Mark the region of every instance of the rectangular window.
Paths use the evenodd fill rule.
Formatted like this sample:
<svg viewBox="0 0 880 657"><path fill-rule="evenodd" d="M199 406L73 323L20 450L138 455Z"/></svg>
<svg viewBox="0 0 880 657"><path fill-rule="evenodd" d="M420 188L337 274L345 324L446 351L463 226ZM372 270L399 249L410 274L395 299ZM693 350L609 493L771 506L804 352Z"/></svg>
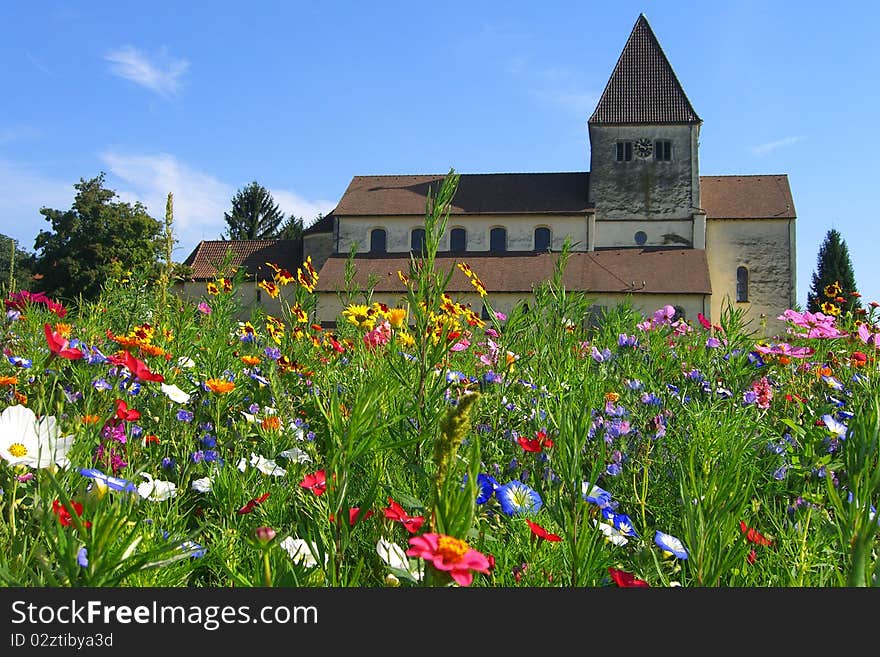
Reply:
<svg viewBox="0 0 880 657"><path fill-rule="evenodd" d="M627 141L625 142L616 142L616 161L632 161L632 141Z"/></svg>
<svg viewBox="0 0 880 657"><path fill-rule="evenodd" d="M656 161L671 161L671 140L655 140L654 155Z"/></svg>

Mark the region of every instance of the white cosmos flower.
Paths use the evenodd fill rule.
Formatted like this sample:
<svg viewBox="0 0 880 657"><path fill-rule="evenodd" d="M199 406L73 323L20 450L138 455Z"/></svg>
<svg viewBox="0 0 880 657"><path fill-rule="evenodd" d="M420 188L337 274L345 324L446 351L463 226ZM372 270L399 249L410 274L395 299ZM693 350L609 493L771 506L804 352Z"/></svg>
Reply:
<svg viewBox="0 0 880 657"><path fill-rule="evenodd" d="M212 479L209 477L206 477L194 480L193 480L191 485L193 490L200 493L206 493L211 492L212 488Z"/></svg>
<svg viewBox="0 0 880 657"><path fill-rule="evenodd" d="M286 470L276 464L275 460L266 459L265 457L251 453L250 465L254 466L264 474L274 476L286 476Z"/></svg>
<svg viewBox="0 0 880 657"><path fill-rule="evenodd" d="M0 415L0 458L8 461L10 465L25 465L31 468L47 468L53 466L66 467L70 464L67 456L74 439L73 435L59 438L59 428L55 416L46 416L38 420L33 410L21 405L15 405L6 408Z"/></svg>
<svg viewBox="0 0 880 657"><path fill-rule="evenodd" d="M138 485L137 490L140 497L152 501L163 501L171 498L177 495L176 486L173 482L159 480L155 480L147 473L141 473L141 477L145 478L147 481Z"/></svg>
<svg viewBox="0 0 880 657"><path fill-rule="evenodd" d="M300 538L295 538L289 536L280 542L280 546L284 549L295 563L310 568L316 566L318 562L315 556L319 552L314 544ZM326 566L328 554L324 554L324 560Z"/></svg>
<svg viewBox="0 0 880 657"><path fill-rule="evenodd" d="M162 383L160 387L162 392L171 400L178 403L185 404L190 400L190 395L182 390L176 385L170 385Z"/></svg>
<svg viewBox="0 0 880 657"><path fill-rule="evenodd" d="M280 456L301 464L309 462L313 460L307 452L295 447L280 453Z"/></svg>
<svg viewBox="0 0 880 657"><path fill-rule="evenodd" d="M377 542L376 549L378 555L388 566L394 569L407 572L416 580L421 580L421 573L418 567L412 564L402 548L398 545L390 542L383 537Z"/></svg>
<svg viewBox="0 0 880 657"><path fill-rule="evenodd" d="M177 361L177 365L182 368L192 368L196 365L194 360L190 358L185 356L180 356Z"/></svg>

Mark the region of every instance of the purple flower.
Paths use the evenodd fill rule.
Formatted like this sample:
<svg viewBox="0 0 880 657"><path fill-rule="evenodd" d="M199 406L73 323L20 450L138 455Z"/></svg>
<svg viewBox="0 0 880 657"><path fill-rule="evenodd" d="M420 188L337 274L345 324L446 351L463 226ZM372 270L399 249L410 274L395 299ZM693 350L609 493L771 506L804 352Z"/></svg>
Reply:
<svg viewBox="0 0 880 657"><path fill-rule="evenodd" d="M709 337L706 342L706 348L717 348L721 346L721 342L717 338L713 337Z"/></svg>
<svg viewBox="0 0 880 657"><path fill-rule="evenodd" d="M266 357L272 360L278 360L281 356L281 352L279 348L273 347L266 347L264 351Z"/></svg>
<svg viewBox="0 0 880 657"><path fill-rule="evenodd" d="M83 547L81 547L77 553L77 562L80 567L85 568L89 566L87 549L84 545Z"/></svg>
<svg viewBox="0 0 880 657"><path fill-rule="evenodd" d="M177 420L188 423L192 421L194 417L193 412L183 409L179 409L176 415Z"/></svg>

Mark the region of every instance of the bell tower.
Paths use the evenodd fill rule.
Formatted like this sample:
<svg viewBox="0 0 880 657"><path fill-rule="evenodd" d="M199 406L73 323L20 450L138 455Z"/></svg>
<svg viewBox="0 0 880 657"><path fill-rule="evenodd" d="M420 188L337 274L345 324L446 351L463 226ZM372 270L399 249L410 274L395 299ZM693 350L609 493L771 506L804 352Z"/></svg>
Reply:
<svg viewBox="0 0 880 657"><path fill-rule="evenodd" d="M596 222L615 221L696 221L701 211L698 153L699 130L702 122L688 99L644 14L640 13L594 112L588 122L591 155L588 198L594 208ZM699 246L696 239L689 242L691 246Z"/></svg>

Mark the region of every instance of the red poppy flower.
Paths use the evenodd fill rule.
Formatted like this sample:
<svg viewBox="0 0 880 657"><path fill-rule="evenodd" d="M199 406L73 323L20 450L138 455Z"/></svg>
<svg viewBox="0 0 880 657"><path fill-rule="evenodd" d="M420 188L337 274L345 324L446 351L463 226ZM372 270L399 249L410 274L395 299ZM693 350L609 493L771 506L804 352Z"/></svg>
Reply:
<svg viewBox="0 0 880 657"><path fill-rule="evenodd" d="M405 529L410 533L414 534L418 532L424 522L424 518L420 516L409 516L402 507L401 505L389 497L388 500L390 507L383 509L385 518L402 523Z"/></svg>
<svg viewBox="0 0 880 657"><path fill-rule="evenodd" d="M128 409L126 401L117 398L116 403L116 410L114 418L123 421L136 421L141 417L141 413L135 409Z"/></svg>
<svg viewBox="0 0 880 657"><path fill-rule="evenodd" d="M637 578L632 574L622 570L609 566L608 571L613 581L621 588L646 588L651 586L645 581Z"/></svg>
<svg viewBox="0 0 880 657"><path fill-rule="evenodd" d="M321 496L326 490L326 475L324 470L320 470L308 475L298 484L304 488L311 491L316 496Z"/></svg>
<svg viewBox="0 0 880 657"><path fill-rule="evenodd" d="M551 448L554 444L552 440L548 439L545 431L538 431L535 438L529 439L521 436L517 440L518 444L527 452L537 453L541 452L544 448Z"/></svg>
<svg viewBox="0 0 880 657"><path fill-rule="evenodd" d="M69 348L69 341L51 328L49 324L44 324L44 329L47 342L51 353L66 359L74 360L83 358L83 352L77 349Z"/></svg>
<svg viewBox="0 0 880 657"><path fill-rule="evenodd" d="M259 497L250 500L242 507L238 509L237 514L248 514L252 512L256 506L263 503L271 494L267 492Z"/></svg>
<svg viewBox="0 0 880 657"><path fill-rule="evenodd" d="M535 523L527 519L526 521L531 530L532 534L541 539L553 542L557 542L561 541L561 537L559 535L548 532L546 529Z"/></svg>
<svg viewBox="0 0 880 657"><path fill-rule="evenodd" d="M70 513L68 509L59 499L55 499L52 504L52 508L62 526L70 526L74 524ZM70 505L74 510L77 516L81 516L83 512L83 505L71 500ZM87 521L84 524L86 528L91 526L91 522Z"/></svg>
<svg viewBox="0 0 880 657"><path fill-rule="evenodd" d="M749 528L744 521L740 521L740 526L741 530L746 536L746 540L751 543L764 546L768 546L772 545L772 541L761 534L755 528Z"/></svg>
<svg viewBox="0 0 880 657"><path fill-rule="evenodd" d="M147 381L164 382L164 375L150 371L147 365L130 354L129 352L125 351L123 364L136 378Z"/></svg>

